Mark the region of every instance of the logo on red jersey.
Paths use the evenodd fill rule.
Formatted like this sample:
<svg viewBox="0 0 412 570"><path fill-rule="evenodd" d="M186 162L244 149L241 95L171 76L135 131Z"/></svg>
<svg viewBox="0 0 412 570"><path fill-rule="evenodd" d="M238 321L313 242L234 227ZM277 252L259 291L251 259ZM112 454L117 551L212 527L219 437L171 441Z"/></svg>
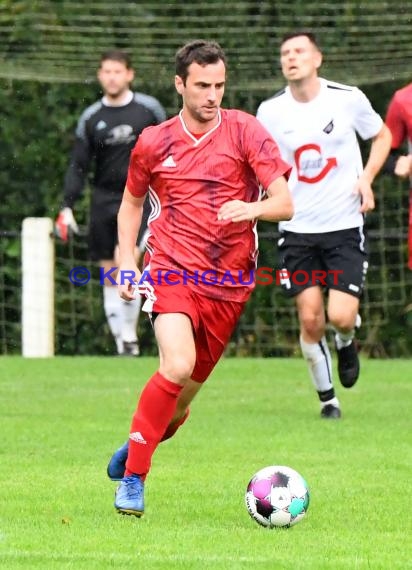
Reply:
<svg viewBox="0 0 412 570"><path fill-rule="evenodd" d="M337 167L337 161L335 157L326 158L326 164L324 164L322 169L314 176L308 176L302 173L307 171L321 168L323 161L321 153L321 149L319 145L312 143L301 146L295 151L295 160L297 171L297 177L299 181L311 184L317 183L321 180L335 167ZM309 158L305 158L301 155L309 151L314 151L309 154Z"/></svg>
<svg viewBox="0 0 412 570"><path fill-rule="evenodd" d="M172 156L173 155L170 155L163 161L162 166L167 167L176 167L176 164Z"/></svg>

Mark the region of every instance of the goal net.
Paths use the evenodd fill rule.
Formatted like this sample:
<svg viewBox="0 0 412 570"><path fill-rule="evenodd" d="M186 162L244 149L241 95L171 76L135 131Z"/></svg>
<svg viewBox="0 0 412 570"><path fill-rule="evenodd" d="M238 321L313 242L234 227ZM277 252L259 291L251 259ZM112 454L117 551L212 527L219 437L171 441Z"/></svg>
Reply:
<svg viewBox="0 0 412 570"><path fill-rule="evenodd" d="M98 268L88 260L86 238L75 236L67 245L55 239L47 228L41 239L31 230L25 234L26 244L21 242L22 233L4 233L0 240L0 354L25 353L22 340L30 347L53 343L56 354L115 354L115 346L105 321ZM362 325L360 339L364 353L375 356L410 356L408 337L403 334L395 338L386 334L386 326L398 322L400 329L403 322L412 316L412 273L406 267L407 251L406 229L407 219L407 193L405 185L386 177L381 177L376 184L377 209L368 216L367 225L369 229L370 264L366 287L361 305ZM298 340L299 330L294 303L285 297L279 286L257 286L227 350L227 354L255 356L291 356L300 354ZM276 267L276 230L267 223L260 228L260 250L259 267ZM141 318L139 328L140 343L143 355L157 354L149 319ZM71 271L76 268L82 268L92 277L82 285L74 285L70 279ZM18 264L22 270L10 280L10 268ZM53 307L50 306L50 295L54 295ZM48 241L54 245L52 253ZM27 239L32 247L27 249ZM30 313L22 314L22 308ZM48 219L49 229L53 222Z"/></svg>
<svg viewBox="0 0 412 570"><path fill-rule="evenodd" d="M378 83L392 80L409 81L412 67L412 43L411 24L412 2L352 1L329 1L309 2L305 0L255 1L210 1L206 3L173 1L163 2L135 2L119 0L115 3L106 1L91 2L38 0L34 2L27 0L3 0L0 5L0 77L52 81L86 82L95 79L96 55L113 46L128 50L136 63L138 74L152 85L170 85L174 51L186 41L201 37L221 42L229 57L231 84L254 90L271 90L283 81L277 66L278 43L284 33L296 29L309 29L317 33L325 53L324 73L333 72L334 80L359 84Z"/></svg>

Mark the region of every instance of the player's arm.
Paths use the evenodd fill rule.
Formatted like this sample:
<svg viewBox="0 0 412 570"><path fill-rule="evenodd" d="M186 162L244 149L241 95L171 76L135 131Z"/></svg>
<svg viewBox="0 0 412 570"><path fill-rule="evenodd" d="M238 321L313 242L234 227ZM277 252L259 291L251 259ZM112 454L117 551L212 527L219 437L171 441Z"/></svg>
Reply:
<svg viewBox="0 0 412 570"><path fill-rule="evenodd" d="M405 155L403 154L399 154L399 149L392 148L390 153L383 167L382 171L387 174L393 174L401 178L407 178L408 176L412 176L412 154Z"/></svg>
<svg viewBox="0 0 412 570"><path fill-rule="evenodd" d="M142 104L150 111L154 118L153 124L159 124L166 120L167 116L166 112L164 108L160 102L155 97L139 92L135 92L134 96L136 101Z"/></svg>
<svg viewBox="0 0 412 570"><path fill-rule="evenodd" d="M55 223L56 233L63 241L67 241L70 232L78 233L78 227L74 217L73 210L74 204L81 195L83 191L91 159L91 152L89 144L85 138L76 137L71 156L69 165L64 179L63 202L58 216Z"/></svg>
<svg viewBox="0 0 412 570"><path fill-rule="evenodd" d="M91 159L91 150L87 140L77 137L74 144L69 165L65 175L63 195L64 194L63 206L73 208L74 204L81 195L85 186L86 178L88 172Z"/></svg>
<svg viewBox="0 0 412 570"><path fill-rule="evenodd" d="M239 200L235 200L227 202L220 208L218 215L218 220L230 220L233 222L238 222L258 219L260 220L277 222L278 221L289 220L293 217L294 211L292 199L285 176L281 176L270 183L266 191L267 199L250 203Z"/></svg>
<svg viewBox="0 0 412 570"><path fill-rule="evenodd" d="M286 178L283 176L273 181L268 187L266 192L267 196L267 199L255 203L257 208L261 210L257 218L264 221L272 221L274 222L290 220L294 214L294 207L291 193L288 186Z"/></svg>
<svg viewBox="0 0 412 570"><path fill-rule="evenodd" d="M395 175L401 178L406 178L412 175L412 154L407 155L402 155L398 157L395 165L394 172Z"/></svg>
<svg viewBox="0 0 412 570"><path fill-rule="evenodd" d="M368 159L363 171L357 182L355 189L355 193L361 194L361 203L360 212L365 213L375 208L375 202L372 187L372 183L384 164L389 154L391 147L392 136L390 131L384 123L381 129L375 137L373 137Z"/></svg>
<svg viewBox="0 0 412 570"><path fill-rule="evenodd" d="M133 196L126 186L118 213L117 219L118 223L119 268L118 277L119 289L119 293L122 298L126 300L131 300L135 298L133 281L137 283L140 277L140 273L136 265L135 254L136 242L139 230L141 225L143 213L143 205L145 200L145 196L139 197Z"/></svg>
<svg viewBox="0 0 412 570"><path fill-rule="evenodd" d="M385 121L392 134L392 148L387 160L384 165L383 172L393 174L401 178L405 178L412 174L412 154L404 154L399 151L407 136L407 126L403 117L402 110L396 94L395 94L389 104Z"/></svg>

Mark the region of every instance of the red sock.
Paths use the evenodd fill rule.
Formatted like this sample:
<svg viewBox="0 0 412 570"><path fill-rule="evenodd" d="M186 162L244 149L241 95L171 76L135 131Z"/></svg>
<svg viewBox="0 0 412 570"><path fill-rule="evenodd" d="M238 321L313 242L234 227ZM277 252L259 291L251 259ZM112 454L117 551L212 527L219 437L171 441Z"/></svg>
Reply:
<svg viewBox="0 0 412 570"><path fill-rule="evenodd" d="M190 411L188 407L183 417L178 420L174 422L170 423L166 430L161 439L161 442L165 441L173 436L179 428L188 418Z"/></svg>
<svg viewBox="0 0 412 570"><path fill-rule="evenodd" d="M144 480L150 468L152 456L163 435L167 429L175 412L178 397L183 387L164 378L160 373L156 372L146 384L140 396L137 408L132 420L129 439L129 450L126 465L125 476L132 474L139 474Z"/></svg>

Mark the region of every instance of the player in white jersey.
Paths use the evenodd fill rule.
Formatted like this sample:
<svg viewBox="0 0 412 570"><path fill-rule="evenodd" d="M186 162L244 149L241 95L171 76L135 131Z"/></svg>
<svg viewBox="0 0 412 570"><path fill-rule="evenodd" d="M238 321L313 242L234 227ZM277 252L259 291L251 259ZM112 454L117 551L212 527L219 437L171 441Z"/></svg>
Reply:
<svg viewBox="0 0 412 570"><path fill-rule="evenodd" d="M389 153L391 142L390 132L363 93L358 88L329 81L318 76L322 55L315 36L309 32L294 32L286 35L281 42L280 59L283 74L289 84L284 89L258 107L257 117L276 140L283 158L293 166L288 184L294 200L295 214L291 220L280 224L279 252L282 274L282 288L295 299L300 323L300 345L321 403L321 417L335 419L341 417L340 406L333 387L331 357L325 337L327 319L335 331L339 378L343 386L350 389L359 377L359 360L354 340L355 328L360 322L358 311L368 265L367 245L363 228L364 214L374 208L374 197L371 185ZM368 161L363 167L357 135L364 139L372 139ZM328 291L325 315L325 291Z"/></svg>

